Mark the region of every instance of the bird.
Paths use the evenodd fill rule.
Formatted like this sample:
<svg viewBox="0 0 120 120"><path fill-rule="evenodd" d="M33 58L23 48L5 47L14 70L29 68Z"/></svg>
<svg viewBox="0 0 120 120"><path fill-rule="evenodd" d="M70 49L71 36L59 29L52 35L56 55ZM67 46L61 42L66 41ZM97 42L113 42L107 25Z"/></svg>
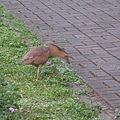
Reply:
<svg viewBox="0 0 120 120"><path fill-rule="evenodd" d="M37 76L36 81L38 81L40 77L39 73L39 69L47 62L49 58L59 57L67 61L68 64L70 64L68 54L63 50L59 47L56 45L52 44L48 46L47 47L39 45L40 46L34 47L27 52L24 56L22 60L22 63L25 65L33 65L37 67Z"/></svg>

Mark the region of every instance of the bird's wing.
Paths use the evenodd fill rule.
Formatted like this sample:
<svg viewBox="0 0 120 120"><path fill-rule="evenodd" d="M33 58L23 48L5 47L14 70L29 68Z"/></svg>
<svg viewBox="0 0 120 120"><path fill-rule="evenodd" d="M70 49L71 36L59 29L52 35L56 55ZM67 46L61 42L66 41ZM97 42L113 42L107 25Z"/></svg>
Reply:
<svg viewBox="0 0 120 120"><path fill-rule="evenodd" d="M50 50L46 47L40 46L39 46L35 48L33 48L24 56L23 61L30 59L32 59L38 56L40 57L41 56Z"/></svg>

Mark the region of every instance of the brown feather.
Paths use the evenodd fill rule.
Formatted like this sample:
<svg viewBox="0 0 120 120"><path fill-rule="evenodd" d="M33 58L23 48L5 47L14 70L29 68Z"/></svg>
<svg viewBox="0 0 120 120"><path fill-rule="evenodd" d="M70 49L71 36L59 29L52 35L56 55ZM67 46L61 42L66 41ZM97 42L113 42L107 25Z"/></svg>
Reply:
<svg viewBox="0 0 120 120"><path fill-rule="evenodd" d="M40 46L33 48L24 56L23 60L23 64L29 65L27 64L32 64L36 66L40 64L42 64L42 65L47 62L47 61L49 57L50 52L48 47L47 47Z"/></svg>
<svg viewBox="0 0 120 120"><path fill-rule="evenodd" d="M39 46L31 49L24 57L22 61L23 64L30 65L28 64L35 65L37 68L37 77L36 81L38 81L39 77L39 68L46 63L49 58L54 57L59 57L65 59L69 64L69 61L67 53L58 47L59 46L53 45L51 45L48 47Z"/></svg>

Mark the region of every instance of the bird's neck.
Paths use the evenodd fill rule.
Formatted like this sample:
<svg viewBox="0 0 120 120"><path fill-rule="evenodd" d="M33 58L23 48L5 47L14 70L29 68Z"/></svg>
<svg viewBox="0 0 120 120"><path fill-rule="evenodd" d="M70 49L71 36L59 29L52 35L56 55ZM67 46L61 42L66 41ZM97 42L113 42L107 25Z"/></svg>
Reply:
<svg viewBox="0 0 120 120"><path fill-rule="evenodd" d="M61 57L60 54L61 56L61 51L58 51L57 48L51 47L50 45L49 49L50 51L49 58L57 57Z"/></svg>
<svg viewBox="0 0 120 120"><path fill-rule="evenodd" d="M49 58L58 57L57 53L54 51L50 50Z"/></svg>

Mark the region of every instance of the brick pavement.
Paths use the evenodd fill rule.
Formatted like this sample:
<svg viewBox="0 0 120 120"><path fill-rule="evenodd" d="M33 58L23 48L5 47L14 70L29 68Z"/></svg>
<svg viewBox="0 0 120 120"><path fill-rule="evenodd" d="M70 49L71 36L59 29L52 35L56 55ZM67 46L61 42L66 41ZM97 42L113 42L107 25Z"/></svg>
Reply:
<svg viewBox="0 0 120 120"><path fill-rule="evenodd" d="M37 34L39 39L42 39L46 44L53 43L65 48L71 57L70 62L71 60L72 66L78 71L78 75L80 75L90 87L92 87L96 93L111 105L115 109L120 109L120 51L120 1L118 0L33 0L0 0L7 8L12 13L17 17L22 19L25 24L26 24L28 28Z"/></svg>

